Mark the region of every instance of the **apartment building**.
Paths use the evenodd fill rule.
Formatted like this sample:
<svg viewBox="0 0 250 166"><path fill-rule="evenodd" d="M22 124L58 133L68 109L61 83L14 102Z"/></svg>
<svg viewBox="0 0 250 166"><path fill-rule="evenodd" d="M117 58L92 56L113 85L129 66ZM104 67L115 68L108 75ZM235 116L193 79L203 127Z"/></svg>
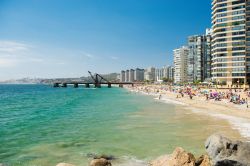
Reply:
<svg viewBox="0 0 250 166"><path fill-rule="evenodd" d="M202 82L210 78L211 78L211 35L210 30L207 30L205 35L199 35L189 36L188 39L188 46L189 50L188 59L188 82L194 83L192 82L197 81L202 81Z"/></svg>
<svg viewBox="0 0 250 166"><path fill-rule="evenodd" d="M249 9L249 0L213 0L212 3L212 67L212 76L213 80L219 83L224 83L230 85L238 83L247 83L249 76L249 67L250 55L249 57L250 50L249 46L250 46L249 30L250 20L248 16L250 16Z"/></svg>
<svg viewBox="0 0 250 166"><path fill-rule="evenodd" d="M174 52L174 82L176 83L180 83L187 82L188 74L188 58L189 50L187 46L183 46L183 47L176 49L172 52Z"/></svg>

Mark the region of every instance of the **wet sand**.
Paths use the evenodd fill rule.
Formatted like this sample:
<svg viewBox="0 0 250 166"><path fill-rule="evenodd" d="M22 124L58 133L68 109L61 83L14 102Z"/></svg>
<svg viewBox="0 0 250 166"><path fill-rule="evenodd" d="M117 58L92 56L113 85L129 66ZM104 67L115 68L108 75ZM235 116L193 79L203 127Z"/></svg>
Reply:
<svg viewBox="0 0 250 166"><path fill-rule="evenodd" d="M206 98L202 95L193 96L193 99L190 99L188 95L184 95L184 97L180 97L180 94L178 98L177 97L178 93L171 92L163 90L159 90L161 87L156 85L152 86L146 86L149 91L149 93L145 91L144 91L142 87L128 88L130 91L137 92L147 95L151 95L155 97L155 99L158 99L161 94L161 99L159 99L163 102L176 104L183 107L183 109L192 110L193 113L197 113L204 116L204 115L208 115L217 119L220 119L227 120L233 129L237 129L241 135L243 139L246 139L250 141L250 108L247 108L246 104L242 105L238 105L231 103L226 100L218 101L210 100L206 100ZM219 123L219 120L214 122Z"/></svg>

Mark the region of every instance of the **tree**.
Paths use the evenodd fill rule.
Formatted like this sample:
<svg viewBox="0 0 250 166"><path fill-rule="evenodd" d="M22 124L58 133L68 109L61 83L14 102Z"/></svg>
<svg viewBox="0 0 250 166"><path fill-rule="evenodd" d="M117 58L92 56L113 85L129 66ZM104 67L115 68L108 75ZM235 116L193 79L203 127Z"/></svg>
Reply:
<svg viewBox="0 0 250 166"><path fill-rule="evenodd" d="M195 85L199 85L201 81L199 80L195 80L194 83Z"/></svg>
<svg viewBox="0 0 250 166"><path fill-rule="evenodd" d="M170 79L169 79L165 77L162 78L162 79L164 83L170 82Z"/></svg>

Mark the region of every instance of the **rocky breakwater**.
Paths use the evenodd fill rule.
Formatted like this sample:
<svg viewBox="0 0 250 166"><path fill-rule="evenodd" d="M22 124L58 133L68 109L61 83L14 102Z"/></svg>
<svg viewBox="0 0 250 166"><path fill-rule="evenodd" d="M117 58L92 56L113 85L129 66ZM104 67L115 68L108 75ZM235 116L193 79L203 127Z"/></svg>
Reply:
<svg viewBox="0 0 250 166"><path fill-rule="evenodd" d="M212 164L216 166L250 166L250 143L248 142L237 141L233 141L225 137L216 134L209 137L206 142L205 145L206 150L208 154L212 160Z"/></svg>
<svg viewBox="0 0 250 166"><path fill-rule="evenodd" d="M163 156L160 157L155 160L151 161L149 164L149 166L211 166L210 160L208 156L207 155L203 155L197 159L196 159L192 153L187 152L183 149L179 147L174 150L174 151L171 155L167 155Z"/></svg>
<svg viewBox="0 0 250 166"><path fill-rule="evenodd" d="M162 156L155 160L151 161L149 165L152 166L250 166L250 143L248 142L237 141L233 141L221 135L215 134L206 139L205 146L207 154L203 155L196 159L193 154L185 151L184 149L180 148L176 148L174 152L170 155L168 155Z"/></svg>
<svg viewBox="0 0 250 166"><path fill-rule="evenodd" d="M250 143L248 142L237 141L233 141L221 135L216 134L209 137L205 142L205 146L207 153L197 158L191 153L186 151L180 147L176 148L172 154L168 155L164 155L148 163L147 166L250 166ZM89 166L112 166L111 161L115 158L103 155L101 156L93 156L93 160L90 162ZM60 163L56 166L75 166L73 165L64 163Z"/></svg>
<svg viewBox="0 0 250 166"><path fill-rule="evenodd" d="M102 156L93 155L89 155L93 157L93 159L90 163L89 166L112 166L111 161L112 160L116 159L112 156L100 155ZM76 166L71 164L66 163L60 163L55 166Z"/></svg>

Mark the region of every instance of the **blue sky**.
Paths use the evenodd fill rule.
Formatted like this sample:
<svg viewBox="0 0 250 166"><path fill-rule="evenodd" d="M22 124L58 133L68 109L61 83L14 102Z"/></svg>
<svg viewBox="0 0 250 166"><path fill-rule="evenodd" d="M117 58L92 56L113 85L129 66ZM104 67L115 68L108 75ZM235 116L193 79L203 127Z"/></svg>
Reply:
<svg viewBox="0 0 250 166"><path fill-rule="evenodd" d="M210 0L181 0L177 1L163 0L0 0L0 80L15 78L30 77L41 77L45 78L60 77L79 77L87 74L88 70L100 73L118 72L122 69L139 67L144 68L151 66L161 67L165 65L172 64L173 56L172 50L186 44L187 36L204 33L206 28L211 26L210 19L211 11Z"/></svg>

